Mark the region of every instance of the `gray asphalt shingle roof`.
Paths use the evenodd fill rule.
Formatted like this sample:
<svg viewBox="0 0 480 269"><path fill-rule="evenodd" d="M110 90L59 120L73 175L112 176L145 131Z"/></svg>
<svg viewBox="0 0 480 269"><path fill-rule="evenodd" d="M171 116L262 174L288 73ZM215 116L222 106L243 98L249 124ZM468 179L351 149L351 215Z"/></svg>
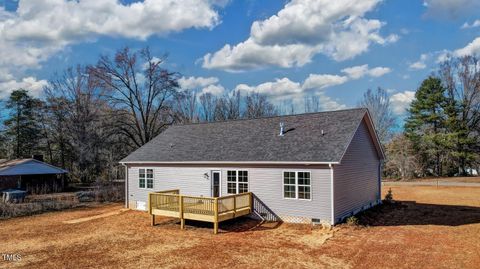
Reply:
<svg viewBox="0 0 480 269"><path fill-rule="evenodd" d="M340 162L345 151L367 110L364 108L354 109L263 118L258 119L225 121L221 122L180 125L175 125L170 127L151 141L135 151L120 162ZM284 123L286 132L283 136L279 136L280 123Z"/></svg>

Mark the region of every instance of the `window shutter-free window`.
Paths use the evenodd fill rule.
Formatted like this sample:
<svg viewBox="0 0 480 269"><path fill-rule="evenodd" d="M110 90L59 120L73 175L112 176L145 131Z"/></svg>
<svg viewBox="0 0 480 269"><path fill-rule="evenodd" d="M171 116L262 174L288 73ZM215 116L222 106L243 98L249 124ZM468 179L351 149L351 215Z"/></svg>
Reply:
<svg viewBox="0 0 480 269"><path fill-rule="evenodd" d="M236 194L236 186L237 172L235 171L227 171L227 193L230 194Z"/></svg>
<svg viewBox="0 0 480 269"><path fill-rule="evenodd" d="M238 192L236 193L243 193L248 192L248 171L238 171Z"/></svg>
<svg viewBox="0 0 480 269"><path fill-rule="evenodd" d="M153 169L145 169L141 168L143 169L139 169L139 188L146 188L153 189L153 182L154 176Z"/></svg>
<svg viewBox="0 0 480 269"><path fill-rule="evenodd" d="M139 169L139 188L145 188L145 181L146 177L145 173L145 169Z"/></svg>
<svg viewBox="0 0 480 269"><path fill-rule="evenodd" d="M146 176L147 184L147 188L153 188L153 169L147 169L147 174L146 172L147 178Z"/></svg>
<svg viewBox="0 0 480 269"><path fill-rule="evenodd" d="M293 171L285 171L283 174L283 184L284 198L306 200L311 200L311 172Z"/></svg>
<svg viewBox="0 0 480 269"><path fill-rule="evenodd" d="M284 197L287 198L296 198L296 194L295 177L295 172L284 172Z"/></svg>
<svg viewBox="0 0 480 269"><path fill-rule="evenodd" d="M236 170L231 170L227 171L227 193L230 194L236 194L248 192L248 171Z"/></svg>

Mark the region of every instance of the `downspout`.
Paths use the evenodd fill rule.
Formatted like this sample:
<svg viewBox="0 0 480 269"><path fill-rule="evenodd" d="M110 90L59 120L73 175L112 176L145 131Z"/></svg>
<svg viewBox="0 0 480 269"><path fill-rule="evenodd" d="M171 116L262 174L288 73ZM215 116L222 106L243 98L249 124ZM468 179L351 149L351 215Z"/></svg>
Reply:
<svg viewBox="0 0 480 269"><path fill-rule="evenodd" d="M333 166L330 162L329 166L330 170L330 183L331 201L331 225L335 225L335 221L334 204L334 182L333 177L334 179L334 173Z"/></svg>
<svg viewBox="0 0 480 269"><path fill-rule="evenodd" d="M126 164L122 164L125 168L125 208L129 208L129 201L128 184L128 166Z"/></svg>

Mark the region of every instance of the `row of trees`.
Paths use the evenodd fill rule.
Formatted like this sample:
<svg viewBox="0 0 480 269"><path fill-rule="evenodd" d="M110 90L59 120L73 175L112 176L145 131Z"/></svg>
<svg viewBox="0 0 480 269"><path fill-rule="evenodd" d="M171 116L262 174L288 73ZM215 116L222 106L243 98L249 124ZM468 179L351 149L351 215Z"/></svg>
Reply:
<svg viewBox="0 0 480 269"><path fill-rule="evenodd" d="M101 56L96 65L72 68L54 76L45 89L45 97L41 100L31 97L26 90L15 90L5 104L8 114L0 133L0 158L20 158L42 153L48 162L69 170L73 179L82 182L90 182L100 178L107 179L118 178L123 171L118 165L118 161L132 151L148 142L172 124L181 123L209 122L245 118L254 118L299 112L274 105L266 96L258 93L243 94L235 91L223 96L216 96L208 93L200 94L198 89L181 89L178 83L179 74L163 68L166 55L160 59L153 57L148 49L133 52L126 48L118 51L113 57ZM466 175L479 166L480 141L478 137L480 130L480 66L476 57L466 57L442 63L438 72L429 77L421 84L411 105L403 129L397 124L398 120L393 114L388 93L379 87L376 91L368 90L358 105L369 108L379 136L387 154L385 172L387 177L406 178L426 176ZM316 112L321 110L321 103L317 96L309 96L304 99L304 112Z"/></svg>
<svg viewBox="0 0 480 269"><path fill-rule="evenodd" d="M480 171L480 64L476 57L468 56L457 59L452 59L440 65L438 72L433 74L423 81L417 91L408 111L403 132L395 136L386 146L388 157L386 173L392 177L407 178L427 176L439 176L470 175L474 170Z"/></svg>

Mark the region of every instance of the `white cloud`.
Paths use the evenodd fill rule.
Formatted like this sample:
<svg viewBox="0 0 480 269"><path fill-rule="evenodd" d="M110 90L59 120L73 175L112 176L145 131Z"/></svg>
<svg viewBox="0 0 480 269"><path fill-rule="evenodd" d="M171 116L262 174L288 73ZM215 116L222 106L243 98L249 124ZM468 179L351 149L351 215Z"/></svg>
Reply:
<svg viewBox="0 0 480 269"><path fill-rule="evenodd" d="M274 82L266 82L255 86L251 86L244 84L240 84L235 87L235 90L245 93L257 92L268 96L272 101L278 105L281 105L287 102L294 104L298 108L303 106L304 98L306 96L306 91L314 90L309 93L309 95L318 98L322 110L337 110L346 108L346 105L340 103L330 97L323 91L315 91L315 89L321 89L327 87L324 85L331 83L335 80L334 75L318 75L311 74L303 83L295 82L287 78L276 79ZM320 76L323 76L324 80L319 79ZM332 76L329 78L326 76ZM313 80L312 77L316 77Z"/></svg>
<svg viewBox="0 0 480 269"><path fill-rule="evenodd" d="M413 91L406 91L398 93L397 93L393 95L390 97L390 101L392 105L392 109L395 114L400 115L406 113L406 109L409 107L411 102L415 99L415 92Z"/></svg>
<svg viewBox="0 0 480 269"><path fill-rule="evenodd" d="M0 99L7 99L12 91L19 89L23 89L28 90L31 95L35 97L39 97L43 91L43 88L48 84L46 80L38 80L34 77L29 76L24 78L20 80L16 80L12 75L8 74L2 75L0 71Z"/></svg>
<svg viewBox="0 0 480 269"><path fill-rule="evenodd" d="M391 69L387 67L377 67L370 69L369 68L368 64L357 66L342 69L342 72L346 74L352 79L358 79L363 77L367 75L373 77L379 77L391 72Z"/></svg>
<svg viewBox="0 0 480 269"><path fill-rule="evenodd" d="M160 1L150 0L128 4L124 4L117 0L81 0L77 1L61 0L20 0L16 11L7 11L0 6L0 69L8 69L11 74L14 70L16 77L21 77L21 73L28 69L40 67L43 62L69 45L81 42L92 41L101 36L109 36L131 38L143 40L153 35L164 35L190 28L213 28L221 21L214 5L224 5L227 1L193 0L185 0L181 1L167 0ZM17 79L17 83L23 83L24 79Z"/></svg>
<svg viewBox="0 0 480 269"><path fill-rule="evenodd" d="M58 42L68 42L80 39L88 39L99 35L118 36L139 39L143 40L152 35L160 35L189 28L210 28L219 23L219 15L212 7L211 1L205 0L185 0L181 1L167 0L160 1L148 0L141 2L136 2L126 5L117 0L83 0L77 1L55 0L47 0L25 1L21 0L18 9L12 18L3 22L4 27L3 34L7 40L30 40Z"/></svg>
<svg viewBox="0 0 480 269"><path fill-rule="evenodd" d="M205 87L219 82L219 79L216 77L196 77L190 76L192 77L183 77L178 80L179 83L182 89L195 89Z"/></svg>
<svg viewBox="0 0 480 269"><path fill-rule="evenodd" d="M190 76L192 77L182 77L178 80L179 84L182 89L196 90L200 90L201 94L205 93L209 93L215 95L222 95L225 91L224 87L218 83L219 79L216 77L196 77Z"/></svg>
<svg viewBox="0 0 480 269"><path fill-rule="evenodd" d="M209 93L213 95L217 95L217 96L221 95L225 93L225 89L222 85L216 84L218 85L209 85L203 88L200 94Z"/></svg>
<svg viewBox="0 0 480 269"><path fill-rule="evenodd" d="M301 83L292 81L286 77L279 79L278 78L272 82L266 82L255 86L251 86L244 84L240 84L236 86L235 90L238 90L246 92L257 92L268 96L286 98L290 97L292 95L302 94L307 91L318 91L330 87L343 84L351 80L356 80L365 76L378 77L383 75L391 71L390 68L384 67L377 67L369 69L367 64L364 65L351 67L341 70L347 75L325 74L311 74Z"/></svg>
<svg viewBox="0 0 480 269"><path fill-rule="evenodd" d="M321 89L337 85L339 85L343 84L348 81L348 77L344 76L325 74L310 74L304 82L302 88L305 89Z"/></svg>
<svg viewBox="0 0 480 269"><path fill-rule="evenodd" d="M451 51L447 50L439 51L437 57L436 62L439 63L446 61L453 57L474 56L479 56L480 54L480 37L478 37L464 47Z"/></svg>
<svg viewBox="0 0 480 269"><path fill-rule="evenodd" d="M302 82L295 82L286 77L282 78L278 78L273 81L267 82L252 86L245 84L240 84L235 87L235 90L242 92L250 93L255 92L260 93L269 97L276 102L288 101L292 100L297 103L301 102L305 96L313 95L317 97L321 103L323 109L328 110L332 110L346 108L346 106L326 95L324 89L338 85L340 85L352 80L356 80L366 76L375 77L381 76L391 71L390 68L384 67L378 67L369 69L367 64L343 69L342 72L347 75L325 74L311 74Z"/></svg>
<svg viewBox="0 0 480 269"><path fill-rule="evenodd" d="M382 0L367 0L361 1L339 0L335 1L325 0L294 0L289 2L278 13L263 21L256 21L252 24L249 37L244 41L235 45L228 44L216 52L206 54L203 58L203 67L211 69L222 69L231 72L262 68L268 66L290 67L295 66L302 66L310 62L315 55L320 53L339 61L350 59L367 51L370 45L374 43L383 45L397 41L399 37L395 35L384 37L379 34L384 23L378 20L364 18L365 14L375 8Z"/></svg>
<svg viewBox="0 0 480 269"><path fill-rule="evenodd" d="M421 54L420 59L417 61L411 64L410 64L409 68L414 70L418 70L425 69L426 67L426 62L429 56L426 54Z"/></svg>
<svg viewBox="0 0 480 269"><path fill-rule="evenodd" d="M301 84L297 82L294 82L287 78L276 79L276 80L272 82L267 82L260 84L256 86L251 86L244 84L240 84L235 87L235 91L236 90L243 92L255 92L275 98L279 97L282 98L287 98L293 95L302 93L303 91Z"/></svg>
<svg viewBox="0 0 480 269"><path fill-rule="evenodd" d="M425 16L431 18L438 18L457 19L468 14L472 14L477 11L480 6L480 1L476 0L424 0L424 5L427 9Z"/></svg>
<svg viewBox="0 0 480 269"><path fill-rule="evenodd" d="M464 47L456 50L454 51L453 55L458 57L470 55L476 55L480 54L480 37L478 37Z"/></svg>
<svg viewBox="0 0 480 269"><path fill-rule="evenodd" d="M476 20L470 24L467 22L464 23L461 27L461 29L466 29L471 28L480 27L480 20Z"/></svg>

